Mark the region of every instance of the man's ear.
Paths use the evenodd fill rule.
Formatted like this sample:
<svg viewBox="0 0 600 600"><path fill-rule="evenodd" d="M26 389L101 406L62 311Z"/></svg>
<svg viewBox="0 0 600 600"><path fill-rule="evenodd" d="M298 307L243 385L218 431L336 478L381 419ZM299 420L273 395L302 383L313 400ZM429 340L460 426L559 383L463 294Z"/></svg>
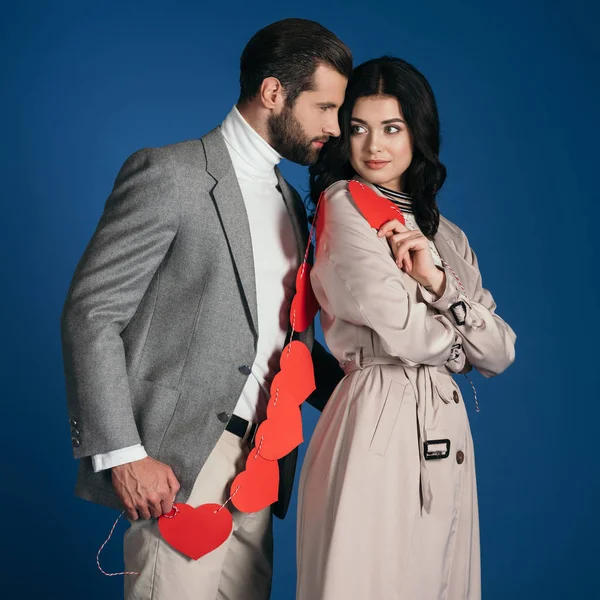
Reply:
<svg viewBox="0 0 600 600"><path fill-rule="evenodd" d="M260 88L259 95L261 103L264 107L278 112L285 105L285 94L281 82L276 77L268 77L263 80Z"/></svg>

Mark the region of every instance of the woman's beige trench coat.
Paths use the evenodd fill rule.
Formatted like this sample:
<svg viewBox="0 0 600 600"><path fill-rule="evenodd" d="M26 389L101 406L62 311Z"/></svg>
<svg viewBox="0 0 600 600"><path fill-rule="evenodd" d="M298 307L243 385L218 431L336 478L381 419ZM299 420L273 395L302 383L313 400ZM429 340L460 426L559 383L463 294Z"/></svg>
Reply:
<svg viewBox="0 0 600 600"><path fill-rule="evenodd" d="M316 427L306 455L300 481L298 529L298 600L475 600L481 597L478 514L473 443L464 402L452 375L474 367L487 377L503 372L514 360L514 331L496 314L493 296L483 287L477 261L462 230L442 217L434 243L443 260L453 268L465 291L447 267L445 293L437 299L396 266L386 239L381 239L359 212L344 182L338 182L326 192L323 219L311 281L321 308L321 320L327 344L347 373L334 392Z"/></svg>

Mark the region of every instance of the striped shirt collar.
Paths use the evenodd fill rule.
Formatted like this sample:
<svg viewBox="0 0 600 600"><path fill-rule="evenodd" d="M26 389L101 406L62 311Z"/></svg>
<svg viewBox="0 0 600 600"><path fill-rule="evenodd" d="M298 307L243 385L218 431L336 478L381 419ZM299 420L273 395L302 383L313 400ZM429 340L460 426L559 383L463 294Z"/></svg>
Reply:
<svg viewBox="0 0 600 600"><path fill-rule="evenodd" d="M401 192L396 191L376 184L373 184L376 189L380 192L386 197L392 201L404 212L413 213L413 198L408 194Z"/></svg>

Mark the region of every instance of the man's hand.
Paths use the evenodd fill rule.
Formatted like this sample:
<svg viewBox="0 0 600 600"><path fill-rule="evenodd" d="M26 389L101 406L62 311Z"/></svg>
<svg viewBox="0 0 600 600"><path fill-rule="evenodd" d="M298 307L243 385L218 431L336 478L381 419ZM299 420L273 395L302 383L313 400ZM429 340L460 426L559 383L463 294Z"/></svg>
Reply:
<svg viewBox="0 0 600 600"><path fill-rule="evenodd" d="M179 483L170 467L147 456L146 458L121 465L112 468L112 480L113 486L127 513L130 520L156 518L171 511L175 496L180 487Z"/></svg>

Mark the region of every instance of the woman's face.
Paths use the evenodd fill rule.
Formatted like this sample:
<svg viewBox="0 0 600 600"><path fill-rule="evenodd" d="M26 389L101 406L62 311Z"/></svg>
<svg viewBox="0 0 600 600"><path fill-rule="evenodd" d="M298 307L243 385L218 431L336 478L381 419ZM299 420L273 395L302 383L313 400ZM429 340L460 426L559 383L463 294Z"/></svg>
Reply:
<svg viewBox="0 0 600 600"><path fill-rule="evenodd" d="M383 96L360 97L353 108L350 126L350 162L356 173L367 181L401 192L401 177L412 161L412 141L398 101L395 97Z"/></svg>

